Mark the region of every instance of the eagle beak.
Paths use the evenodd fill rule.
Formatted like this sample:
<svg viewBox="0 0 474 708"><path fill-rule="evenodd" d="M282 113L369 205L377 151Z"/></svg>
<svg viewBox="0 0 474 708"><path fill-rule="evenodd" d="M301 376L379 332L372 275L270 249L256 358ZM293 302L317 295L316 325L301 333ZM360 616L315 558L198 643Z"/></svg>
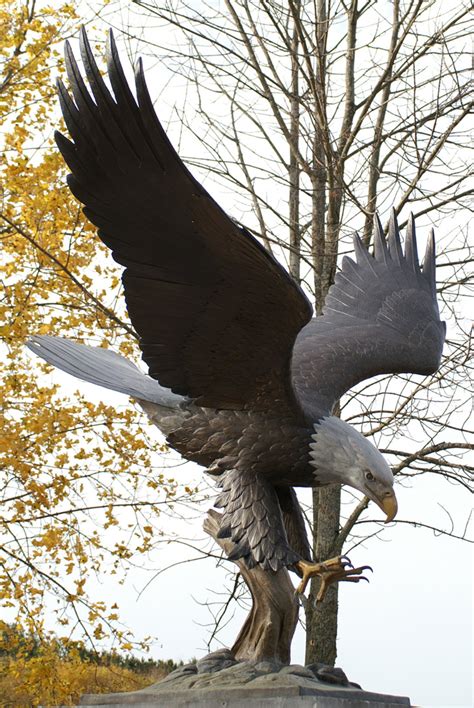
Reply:
<svg viewBox="0 0 474 708"><path fill-rule="evenodd" d="M380 508L383 510L386 515L385 523L391 522L395 517L397 513L398 509L398 505L396 497L393 491L391 493L386 495L382 499L379 503Z"/></svg>

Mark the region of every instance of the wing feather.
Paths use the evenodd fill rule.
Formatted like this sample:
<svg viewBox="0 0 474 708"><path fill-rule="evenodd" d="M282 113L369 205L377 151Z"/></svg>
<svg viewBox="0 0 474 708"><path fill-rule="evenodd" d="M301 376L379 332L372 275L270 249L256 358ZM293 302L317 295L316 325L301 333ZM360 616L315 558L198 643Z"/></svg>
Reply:
<svg viewBox="0 0 474 708"><path fill-rule="evenodd" d="M432 229L427 243L426 250L423 262L422 273L424 277L429 284L432 293L435 298L436 291L435 259L435 239L434 232Z"/></svg>
<svg viewBox="0 0 474 708"><path fill-rule="evenodd" d="M417 278L420 272L416 239L415 226L413 215L411 213L408 222L405 246L405 258L408 265Z"/></svg>
<svg viewBox="0 0 474 708"><path fill-rule="evenodd" d="M374 254L375 259L380 262L387 264L389 259L388 250L383 230L383 228L379 217L377 213L375 220Z"/></svg>
<svg viewBox="0 0 474 708"><path fill-rule="evenodd" d="M312 315L312 308L300 288L270 254L248 232L231 220L187 170L169 141L155 113L140 61L135 72L136 99L127 82L112 35L108 46L107 61L111 92L99 71L85 32L81 31L81 51L87 86L68 43L66 47L66 64L71 96L61 82L58 86L61 107L72 141L57 133L57 144L72 172L67 181L73 194L84 204L84 213L99 229L99 236L110 249L115 260L125 267L123 282L129 315L140 338L140 346L151 376L173 391L191 397L201 405L220 408L267 408L275 404L301 414L290 383L289 363L296 336Z"/></svg>
<svg viewBox="0 0 474 708"><path fill-rule="evenodd" d="M403 372L425 374L433 373L439 366L445 335L445 325L440 320L436 296L434 235L429 237L422 269L418 263L414 218L409 220L404 254L394 211L390 220L388 239L386 243L378 217L375 224L374 255L370 254L357 235L354 240L357 263L345 256L342 263L342 268L328 294L322 316L313 319L301 332L295 345L292 364L293 383L305 410L313 417L327 414L341 395L357 383L378 374Z"/></svg>
<svg viewBox="0 0 474 708"><path fill-rule="evenodd" d="M394 208L391 212L388 239L388 251L393 263L400 267L404 259L402 250L399 229Z"/></svg>

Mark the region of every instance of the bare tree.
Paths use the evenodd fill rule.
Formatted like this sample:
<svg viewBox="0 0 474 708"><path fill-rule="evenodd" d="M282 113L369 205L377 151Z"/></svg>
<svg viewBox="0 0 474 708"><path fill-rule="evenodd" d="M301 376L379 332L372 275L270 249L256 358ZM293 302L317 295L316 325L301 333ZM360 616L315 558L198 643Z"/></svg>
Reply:
<svg viewBox="0 0 474 708"><path fill-rule="evenodd" d="M413 377L381 378L360 387L340 403L341 414L375 438L383 452L390 456L398 478L431 473L470 489L473 470L462 454L473 447L467 440L466 404L469 394L469 332L463 318L462 303L473 283L468 269L472 261L463 226L473 191L467 183L472 169L466 155L467 118L473 107L470 79L468 0L460 0L448 6L440 0L375 1L369 0L224 0L218 3L136 0L137 13L167 28L172 41L166 46L148 37L143 49L166 59L168 67L187 81L186 104L179 113L180 122L195 139L188 163L233 190L230 210L278 257L284 259L292 275L311 293L319 313L336 271L338 256L350 250L345 239L362 218L364 242L372 242L374 212L384 215L392 205L404 225L409 211L413 212L419 226L442 220L444 234L438 257L439 291L448 323L448 338L443 365L437 374L422 380ZM312 522L316 560L339 554L346 542L363 531L368 498L359 499L346 518L341 520L339 487L315 489ZM332 587L323 604L315 607L316 579L307 604L307 661L334 662L336 655L337 587ZM420 447L411 439L413 427L421 429L426 443ZM466 531L445 530L464 539Z"/></svg>

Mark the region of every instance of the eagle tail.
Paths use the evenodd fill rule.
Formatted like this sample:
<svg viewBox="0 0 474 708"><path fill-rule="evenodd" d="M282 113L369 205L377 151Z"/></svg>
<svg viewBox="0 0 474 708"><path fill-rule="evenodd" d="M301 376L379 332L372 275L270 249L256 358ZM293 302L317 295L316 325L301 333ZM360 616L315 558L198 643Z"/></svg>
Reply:
<svg viewBox="0 0 474 708"><path fill-rule="evenodd" d="M112 390L120 392L140 401L146 401L156 404L161 407L175 409L186 405L186 399L159 385L159 383L142 372L131 362L122 356L108 349L87 346L62 338L42 335L32 337L26 345L30 350L50 364L75 377L90 383Z"/></svg>

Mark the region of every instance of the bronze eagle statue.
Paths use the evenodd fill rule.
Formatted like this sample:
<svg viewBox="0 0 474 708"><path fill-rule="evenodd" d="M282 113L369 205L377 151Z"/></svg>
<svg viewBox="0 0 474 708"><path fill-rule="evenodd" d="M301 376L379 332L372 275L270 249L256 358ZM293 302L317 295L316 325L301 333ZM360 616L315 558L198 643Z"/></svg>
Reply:
<svg viewBox="0 0 474 708"><path fill-rule="evenodd" d="M149 374L114 352L48 336L34 336L27 346L48 362L81 379L132 396L165 434L171 447L217 476L221 491L215 505L222 509L219 537L232 539L235 547L230 557L274 571L288 566L303 578L298 590L302 593L310 576L323 575L325 585L336 580L361 580L363 568L354 569L344 557L314 564L294 487L347 484L368 496L392 521L397 511L392 471L380 452L360 433L331 413L335 403L355 384L378 374L401 373L432 374L439 366L445 334L436 299L434 237L429 239L423 265L419 267L413 218L409 223L403 252L395 214L391 218L387 241L377 217L373 256L355 234L356 262L345 256L326 300L322 315L316 317L304 292L272 255L243 227L230 219L187 169L172 146L155 113L145 82L141 60L136 70L136 98L127 83L112 35L108 47L109 90L97 67L85 31L81 32L81 52L89 89L67 44L66 65L72 94L59 82L60 104L71 140L56 132L57 144L71 171L67 183L123 271L122 279L127 306Z"/></svg>

